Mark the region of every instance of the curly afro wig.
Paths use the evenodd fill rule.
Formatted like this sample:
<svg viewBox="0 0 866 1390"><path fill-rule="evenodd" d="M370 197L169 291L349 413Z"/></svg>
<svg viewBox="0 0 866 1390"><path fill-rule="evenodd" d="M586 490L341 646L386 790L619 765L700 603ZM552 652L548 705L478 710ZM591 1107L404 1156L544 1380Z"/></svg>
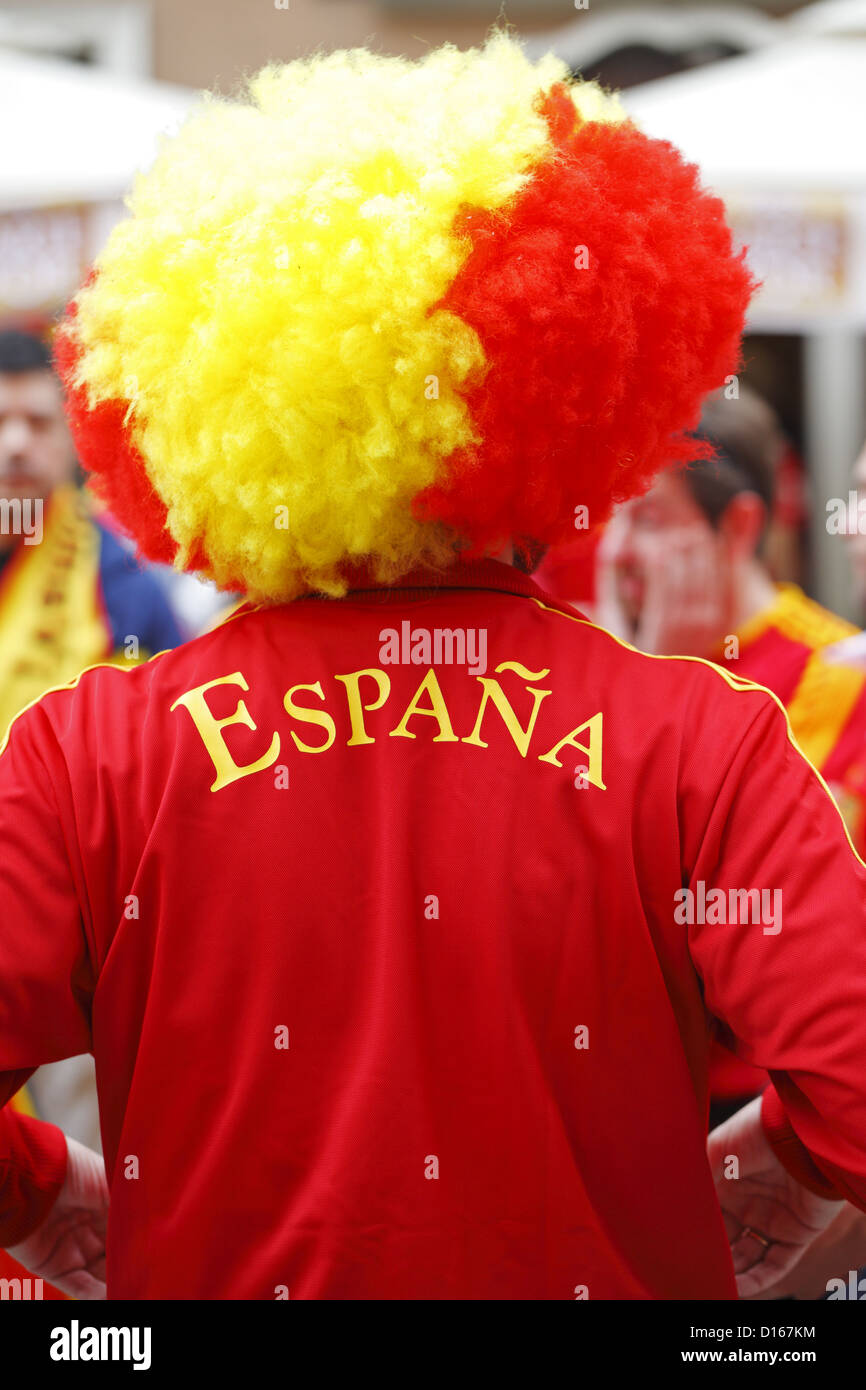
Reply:
<svg viewBox="0 0 866 1390"><path fill-rule="evenodd" d="M514 537L552 545L572 535L577 506L598 526L615 503L645 489L661 466L713 450L690 439L704 396L737 369L745 312L755 284L726 224L722 205L670 144L645 137L596 84L575 82L552 54L534 65L507 32L497 29L480 49L437 48L417 63L356 49L267 68L251 81L244 101L204 99L129 197L130 216L117 226L57 335L56 350L79 454L103 497L146 555L198 572L260 600L285 601L307 591L342 593L348 568L361 563L387 583L420 564L446 565L459 553L487 554Z"/></svg>

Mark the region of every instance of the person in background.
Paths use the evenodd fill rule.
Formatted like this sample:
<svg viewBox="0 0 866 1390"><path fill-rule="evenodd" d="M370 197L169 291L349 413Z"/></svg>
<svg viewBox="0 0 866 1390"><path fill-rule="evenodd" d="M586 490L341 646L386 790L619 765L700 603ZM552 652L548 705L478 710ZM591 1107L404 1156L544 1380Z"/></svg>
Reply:
<svg viewBox="0 0 866 1390"><path fill-rule="evenodd" d="M849 549L854 600L862 616L866 619L866 445L864 445L852 469L852 488L849 493L845 536ZM856 672L866 673L866 630L853 630L824 651L826 659ZM866 736L863 737L846 772L844 790L846 795L866 801Z"/></svg>
<svg viewBox="0 0 866 1390"><path fill-rule="evenodd" d="M847 499L841 499L845 518L842 536L849 548L854 603L866 617L866 444L852 468L852 486ZM846 624L845 629L834 642L823 649L823 659L852 673L848 678L854 681L866 674L866 632ZM840 799L853 805L866 802L866 731L864 731L845 770L842 785L839 789Z"/></svg>
<svg viewBox="0 0 866 1390"><path fill-rule="evenodd" d="M767 526L774 509L778 434L768 421L769 408L742 387L740 400L716 391L706 402L698 435L711 441L719 457L663 472L646 494L619 507L597 550L598 621L645 652L668 655L680 654L714 660L735 676L747 678L773 691L785 705L795 740L829 785L861 854L866 840L866 777L856 776L866 741L866 662L860 670L834 659L836 644L857 640L857 628L807 597L797 585L774 583L766 563ZM722 1122L768 1084L767 1074L736 1057L721 1034L714 1041L711 1069L711 1126ZM834 1258L841 1268L852 1248L866 1258L866 1220L851 1207L839 1219L834 1229L799 1272L791 1290L816 1298L825 1285L824 1260ZM862 540L854 547L860 575L866 575Z"/></svg>
<svg viewBox="0 0 866 1390"><path fill-rule="evenodd" d="M103 520L97 518L77 481L76 458L64 411L62 386L54 372L50 350L38 336L8 328L0 333L0 743L14 716L48 689L66 683L97 661L114 660L133 667L157 651L178 646L184 636L160 587ZM87 1054L41 1068L11 1104L62 1125L76 1140L98 1148L99 1131L92 1058ZM7 1263L0 1272L10 1277Z"/></svg>
<svg viewBox="0 0 866 1390"><path fill-rule="evenodd" d="M783 430L775 410L755 391L741 383L735 411L726 409L724 391L707 399L705 421L710 429L717 415L733 452L745 452L771 481L768 514L761 547L762 567L775 583L798 583L802 568L802 541L808 518L805 470L801 459ZM598 547L604 531L578 512L575 517L575 532L572 541L547 552L534 576L545 591L593 617L598 613Z"/></svg>
<svg viewBox="0 0 866 1390"><path fill-rule="evenodd" d="M866 732L866 671L851 670L827 659L828 649L858 632L855 626L808 598L796 584L774 582L766 557L767 527L774 508L778 446L775 432L767 428L765 411L756 409L753 393L741 386L739 400L716 391L706 402L698 435L713 444L718 458L664 471L646 494L620 507L605 531L597 552L597 621L646 652L695 656L716 661L731 673L769 687L785 705L797 743L831 787L858 849L866 849L866 798L851 792L849 772Z"/></svg>
<svg viewBox="0 0 866 1390"><path fill-rule="evenodd" d="M848 541L854 593L861 614L866 620L866 444L865 442L852 468L851 485L854 492L857 510L857 517L849 517L848 530Z"/></svg>
<svg viewBox="0 0 866 1390"><path fill-rule="evenodd" d="M777 583L799 583L802 575L802 548L809 517L807 480L803 462L783 428L777 412L766 398L746 383L737 381L735 397L726 395L727 388L709 397L704 406L703 425L710 435L717 428L731 453L754 460L754 466L769 476L771 483L767 518L761 546L761 560L768 574Z"/></svg>
<svg viewBox="0 0 866 1390"><path fill-rule="evenodd" d="M0 331L0 740L16 714L51 686L65 683L93 663L112 658L131 666L162 650L178 646L185 637L158 583L141 567L110 526L96 516L86 495L77 484L76 457L64 414L62 389L53 369L50 349L37 337L14 330Z"/></svg>

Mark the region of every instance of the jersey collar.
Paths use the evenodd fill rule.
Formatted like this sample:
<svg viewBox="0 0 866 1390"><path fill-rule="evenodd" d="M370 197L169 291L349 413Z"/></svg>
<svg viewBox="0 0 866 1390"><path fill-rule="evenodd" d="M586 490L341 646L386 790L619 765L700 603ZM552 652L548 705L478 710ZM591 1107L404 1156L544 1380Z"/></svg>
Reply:
<svg viewBox="0 0 866 1390"><path fill-rule="evenodd" d="M530 577L509 564L490 558L458 561L441 571L423 567L411 571L394 584L377 583L367 574L361 573L350 579L346 597L363 594L376 594L383 602L405 596L407 590L428 595L455 589L491 590L550 601L550 597ZM324 595L306 595L307 598L324 598Z"/></svg>

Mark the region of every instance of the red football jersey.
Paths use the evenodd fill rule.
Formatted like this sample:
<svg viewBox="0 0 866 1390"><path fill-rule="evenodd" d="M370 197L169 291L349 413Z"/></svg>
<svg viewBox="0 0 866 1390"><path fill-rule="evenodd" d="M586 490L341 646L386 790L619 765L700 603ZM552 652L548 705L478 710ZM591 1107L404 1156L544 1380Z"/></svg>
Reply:
<svg viewBox="0 0 866 1390"><path fill-rule="evenodd" d="M0 765L0 1101L39 1064L93 1049L110 1189L109 1298L539 1299L736 1297L729 1250L705 1152L710 1034L720 1026L742 1057L771 1070L788 1119L787 1142L866 1209L866 875L822 782L790 742L785 715L773 697L698 660L644 656L555 602L514 569L491 560L330 598L242 611L216 630L135 670L91 669L73 688L48 694L15 723ZM0 1166L0 1236L21 1224L32 1180L32 1220L42 1213L54 1139L23 1139L7 1111L0 1130L8 1161Z"/></svg>

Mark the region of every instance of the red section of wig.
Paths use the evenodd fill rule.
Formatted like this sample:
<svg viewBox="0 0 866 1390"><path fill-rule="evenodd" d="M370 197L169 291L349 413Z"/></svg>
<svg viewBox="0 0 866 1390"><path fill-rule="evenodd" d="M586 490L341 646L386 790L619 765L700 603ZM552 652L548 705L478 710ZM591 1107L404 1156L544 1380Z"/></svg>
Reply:
<svg viewBox="0 0 866 1390"><path fill-rule="evenodd" d="M75 336L76 305L69 305L66 319L55 336L53 348L56 366L66 389L66 413L80 462L91 475L94 489L106 504L122 529L134 537L141 552L152 561L172 563L179 547L168 532L166 508L150 483L142 457L132 441L124 421L129 402L112 399L89 409L86 390L74 384L80 352Z"/></svg>
<svg viewBox="0 0 866 1390"><path fill-rule="evenodd" d="M466 209L456 227L473 241L472 253L439 304L467 321L479 335L490 365L464 392L481 443L455 452L446 462L444 478L414 499L417 516L445 520L470 540L474 552L495 541L528 536L550 544L574 535L575 507L587 506L591 528L606 520L614 504L644 491L665 464L714 455L711 447L682 434L697 426L703 397L737 369L746 308L755 285L741 251L735 256L721 201L700 188L698 172L670 144L643 136L634 125L577 121L565 87L557 83L541 102L555 148L509 207L495 211Z"/></svg>

